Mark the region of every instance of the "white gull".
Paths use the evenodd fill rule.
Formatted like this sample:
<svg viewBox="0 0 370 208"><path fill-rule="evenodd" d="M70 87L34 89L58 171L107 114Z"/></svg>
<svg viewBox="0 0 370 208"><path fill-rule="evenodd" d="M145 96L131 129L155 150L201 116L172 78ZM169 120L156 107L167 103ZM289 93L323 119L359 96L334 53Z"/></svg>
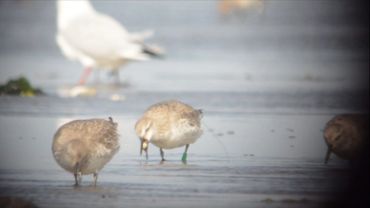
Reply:
<svg viewBox="0 0 370 208"><path fill-rule="evenodd" d="M80 80L80 84L84 84L91 70L96 68L110 70L116 77L118 82L118 71L121 66L131 61L143 61L148 60L152 56L160 55L163 51L158 47L145 45L143 41L154 33L150 31L138 33L130 33L117 21L113 18L107 15L96 11L88 0L71 1L57 0L57 28L56 41L62 52L65 56L71 60L79 61L84 67L85 71Z"/></svg>

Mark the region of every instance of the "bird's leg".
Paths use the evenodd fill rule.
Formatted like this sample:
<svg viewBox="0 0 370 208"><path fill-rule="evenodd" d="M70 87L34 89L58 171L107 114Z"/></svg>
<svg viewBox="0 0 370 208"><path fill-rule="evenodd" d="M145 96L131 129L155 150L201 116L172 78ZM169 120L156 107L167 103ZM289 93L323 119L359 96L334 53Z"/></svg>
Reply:
<svg viewBox="0 0 370 208"><path fill-rule="evenodd" d="M78 180L78 173L74 173L75 183L74 185L77 186L79 185Z"/></svg>
<svg viewBox="0 0 370 208"><path fill-rule="evenodd" d="M93 175L94 182L94 186L98 185L97 184L98 174L98 172L94 172Z"/></svg>
<svg viewBox="0 0 370 208"><path fill-rule="evenodd" d="M90 67L86 67L83 72L79 80L79 84L78 82L79 85L84 85L86 83L87 79L90 74L92 70L92 68Z"/></svg>
<svg viewBox="0 0 370 208"><path fill-rule="evenodd" d="M330 158L331 151L331 147L329 145L328 147L325 159L324 163L327 164Z"/></svg>
<svg viewBox="0 0 370 208"><path fill-rule="evenodd" d="M117 70L114 71L116 71L115 76L115 83L118 85L120 85L120 76L118 68Z"/></svg>
<svg viewBox="0 0 370 208"><path fill-rule="evenodd" d="M118 69L114 69L111 73L114 78L114 84L118 86L121 84L120 81L119 70Z"/></svg>
<svg viewBox="0 0 370 208"><path fill-rule="evenodd" d="M160 148L160 153L162 160L160 161L165 161L164 156L164 152L162 148Z"/></svg>
<svg viewBox="0 0 370 208"><path fill-rule="evenodd" d="M82 178L80 170L79 164L78 162L75 166L74 176L75 180L75 184L73 185L78 186L80 183L81 185Z"/></svg>
<svg viewBox="0 0 370 208"><path fill-rule="evenodd" d="M182 161L185 165L187 161L187 153L189 146L189 144L187 144L185 148L185 150L182 156Z"/></svg>

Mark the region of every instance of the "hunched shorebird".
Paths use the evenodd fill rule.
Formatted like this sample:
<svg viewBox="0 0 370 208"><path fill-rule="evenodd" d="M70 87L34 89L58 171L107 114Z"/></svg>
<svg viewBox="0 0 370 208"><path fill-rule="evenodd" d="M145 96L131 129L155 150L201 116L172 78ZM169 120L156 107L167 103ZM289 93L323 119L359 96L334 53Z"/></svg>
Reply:
<svg viewBox="0 0 370 208"><path fill-rule="evenodd" d="M80 79L79 84L85 84L86 80L92 69L98 68L110 70L116 77L116 82L119 82L119 76L118 71L121 66L131 61L143 61L151 58L149 57L161 55L164 51L156 46L151 46L144 44L144 40L152 35L153 31L147 31L139 33L129 33L120 23L110 16L101 13L95 10L89 0L81 0L75 1L57 0L57 28L56 41L63 54L71 60L77 60L83 65L85 69Z"/></svg>
<svg viewBox="0 0 370 208"><path fill-rule="evenodd" d="M74 174L75 182L76 186L80 184L83 175L93 174L95 186L97 182L98 172L108 163L119 149L119 136L117 132L117 123L113 122L113 119L109 117L109 120L100 119L76 120L69 122L60 127L55 134L53 139L52 150L56 162L65 170Z"/></svg>
<svg viewBox="0 0 370 208"><path fill-rule="evenodd" d="M148 108L142 117L137 122L135 126L136 133L141 141L140 148L140 155L144 150L146 154L146 159L148 159L148 145L151 143L160 148L160 154L163 162L164 160L164 153L163 149L171 149L183 146L185 146L185 150L182 156L182 162L185 164L187 160L187 152L190 144L192 144L201 136L203 131L201 127L202 110L197 110L190 106L179 101L172 100L170 101L166 101L155 104Z"/></svg>
<svg viewBox="0 0 370 208"><path fill-rule="evenodd" d="M332 152L338 156L339 158L351 160L356 159L361 156L367 147L368 143L368 116L359 114L345 114L341 115L338 115L331 119L326 125L324 131L324 138L326 143L328 147L324 162L327 164L330 158L330 155Z"/></svg>

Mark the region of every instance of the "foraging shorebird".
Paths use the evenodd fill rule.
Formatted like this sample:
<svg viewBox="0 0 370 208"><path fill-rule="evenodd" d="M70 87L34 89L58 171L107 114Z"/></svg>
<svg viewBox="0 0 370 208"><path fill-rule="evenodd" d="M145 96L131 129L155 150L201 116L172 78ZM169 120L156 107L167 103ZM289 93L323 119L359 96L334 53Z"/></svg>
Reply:
<svg viewBox="0 0 370 208"><path fill-rule="evenodd" d="M330 157L331 151L339 157L343 159L353 160L360 156L363 152L368 144L368 116L363 115L349 114L345 115L340 115L336 116L327 123L324 132L324 138L328 146L328 148L325 159L325 164L327 164Z"/></svg>
<svg viewBox="0 0 370 208"><path fill-rule="evenodd" d="M151 143L160 148L160 154L163 162L165 160L163 149L171 149L183 146L185 146L185 150L182 156L182 162L186 164L187 156L187 152L190 144L192 144L201 136L202 132L201 124L202 112L201 110L197 110L188 105L178 101L172 100L174 101L169 101L161 102L151 106L137 122L135 126L136 133L141 141L140 150L140 154L145 151L147 160L148 158L148 145Z"/></svg>
<svg viewBox="0 0 370 208"><path fill-rule="evenodd" d="M105 164L109 162L114 155L119 149L119 143L117 129L117 123L113 122L112 118L109 118L109 120L99 119L79 120L75 120L65 124L58 129L54 136L52 147L52 151L55 159L60 166L66 170L74 174L75 182L76 186L80 184L81 182L82 175L93 174L95 186L97 182L98 172L103 168Z"/></svg>
<svg viewBox="0 0 370 208"><path fill-rule="evenodd" d="M151 46L144 44L144 40L152 35L153 31L147 31L139 33L129 33L120 23L110 16L101 13L95 10L89 0L81 0L75 1L57 0L57 28L56 41L62 52L68 59L78 61L84 66L85 70L80 79L79 84L84 84L92 69L96 68L110 70L116 77L116 82L119 82L119 76L118 71L121 66L131 61L144 61L163 53L162 49L156 46Z"/></svg>

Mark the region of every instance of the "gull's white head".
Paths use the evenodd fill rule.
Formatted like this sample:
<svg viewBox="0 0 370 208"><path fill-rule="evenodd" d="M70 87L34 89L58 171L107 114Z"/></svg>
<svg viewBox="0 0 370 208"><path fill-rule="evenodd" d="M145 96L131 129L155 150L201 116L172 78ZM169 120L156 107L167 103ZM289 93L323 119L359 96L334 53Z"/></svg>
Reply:
<svg viewBox="0 0 370 208"><path fill-rule="evenodd" d="M57 3L57 19L58 29L61 29L66 27L71 20L80 16L88 14L94 13L95 11L92 5L89 0L58 0Z"/></svg>

